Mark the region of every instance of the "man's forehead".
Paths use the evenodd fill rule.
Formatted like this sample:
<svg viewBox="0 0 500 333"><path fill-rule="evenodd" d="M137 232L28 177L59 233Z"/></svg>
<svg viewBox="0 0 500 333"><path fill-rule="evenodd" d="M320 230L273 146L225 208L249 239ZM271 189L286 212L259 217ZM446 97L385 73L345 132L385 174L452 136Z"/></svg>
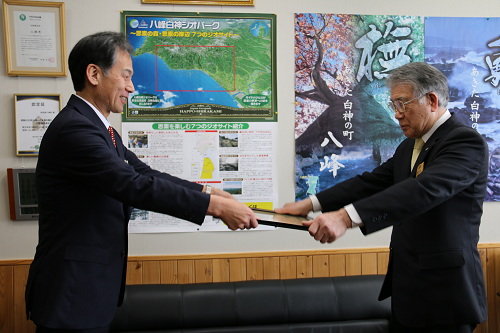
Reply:
<svg viewBox="0 0 500 333"><path fill-rule="evenodd" d="M408 98L412 96L413 94L413 89L411 85L407 84L394 84L391 89L390 96L392 100L403 98Z"/></svg>
<svg viewBox="0 0 500 333"><path fill-rule="evenodd" d="M125 52L121 51L123 52L118 53L118 60L115 64L115 65L120 67L119 70L123 73L125 73L131 75L133 74L133 67L131 58L129 52Z"/></svg>

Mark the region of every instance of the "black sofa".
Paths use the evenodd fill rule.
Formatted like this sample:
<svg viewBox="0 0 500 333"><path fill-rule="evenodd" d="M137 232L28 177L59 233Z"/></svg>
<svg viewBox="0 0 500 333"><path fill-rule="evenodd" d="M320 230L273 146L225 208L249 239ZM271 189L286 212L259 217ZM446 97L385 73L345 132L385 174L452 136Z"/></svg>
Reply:
<svg viewBox="0 0 500 333"><path fill-rule="evenodd" d="M391 312L389 298L379 303L377 299L384 276L376 275L323 278L308 278L292 280L272 280L176 285L130 285L126 287L124 302L118 309L111 325L111 332L190 332L194 333L237 332L242 333L261 332L319 333L323 332L334 333L389 332L389 323Z"/></svg>

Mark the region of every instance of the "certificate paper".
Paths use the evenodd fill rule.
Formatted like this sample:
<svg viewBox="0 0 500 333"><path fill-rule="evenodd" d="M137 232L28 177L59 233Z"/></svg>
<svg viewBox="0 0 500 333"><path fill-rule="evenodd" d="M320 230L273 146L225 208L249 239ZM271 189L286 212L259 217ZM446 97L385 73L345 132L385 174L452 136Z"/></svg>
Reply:
<svg viewBox="0 0 500 333"><path fill-rule="evenodd" d="M41 96L15 95L16 125L16 156L37 156L42 138L48 126L60 110L60 95Z"/></svg>
<svg viewBox="0 0 500 333"><path fill-rule="evenodd" d="M15 23L15 38L17 66L30 67L57 67L56 21L55 14L50 12L36 12L14 11Z"/></svg>

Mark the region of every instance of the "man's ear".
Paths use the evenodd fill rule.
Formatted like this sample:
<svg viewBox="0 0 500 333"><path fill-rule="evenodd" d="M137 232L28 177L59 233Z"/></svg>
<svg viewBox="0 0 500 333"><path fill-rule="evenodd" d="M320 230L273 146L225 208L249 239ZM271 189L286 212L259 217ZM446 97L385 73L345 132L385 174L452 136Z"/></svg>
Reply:
<svg viewBox="0 0 500 333"><path fill-rule="evenodd" d="M89 64L87 67L86 71L86 75L88 80L90 84L95 86L98 85L100 79L100 75L101 73L100 69L97 65L93 64Z"/></svg>
<svg viewBox="0 0 500 333"><path fill-rule="evenodd" d="M438 109L439 105L439 102L438 97L434 92L430 92L427 94L429 101L429 103L431 107L431 111L434 112Z"/></svg>

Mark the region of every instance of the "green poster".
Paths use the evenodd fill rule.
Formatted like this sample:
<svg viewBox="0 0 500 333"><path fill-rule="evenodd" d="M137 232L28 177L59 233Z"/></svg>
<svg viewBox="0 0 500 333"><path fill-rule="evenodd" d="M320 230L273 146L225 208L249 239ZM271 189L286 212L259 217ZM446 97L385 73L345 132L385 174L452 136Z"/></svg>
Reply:
<svg viewBox="0 0 500 333"><path fill-rule="evenodd" d="M126 35L134 50L132 57L134 72L133 81L136 91L131 94L123 115L123 121L242 121L277 121L275 48L276 16L272 14L183 13L149 12L126 12L122 13L122 30Z"/></svg>

